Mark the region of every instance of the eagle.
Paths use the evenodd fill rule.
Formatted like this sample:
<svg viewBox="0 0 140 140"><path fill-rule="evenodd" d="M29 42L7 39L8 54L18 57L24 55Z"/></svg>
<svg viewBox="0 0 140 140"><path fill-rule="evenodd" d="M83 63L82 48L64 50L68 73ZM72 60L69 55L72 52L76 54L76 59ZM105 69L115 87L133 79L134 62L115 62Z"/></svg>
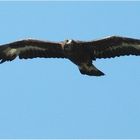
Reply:
<svg viewBox="0 0 140 140"><path fill-rule="evenodd" d="M100 76L104 75L104 73L95 67L92 62L96 60L96 59L107 58L112 58L127 55L140 55L140 39L136 39L132 38L117 36L110 36L101 39L89 41L69 40L62 41L58 42L54 42L38 40L34 39L25 39L5 44L1 45L0 46L0 63L2 63L6 61L10 61L14 60L17 56L21 59L30 59L39 57L40 58L64 58L68 59L76 65L77 65L81 74L92 76Z"/></svg>

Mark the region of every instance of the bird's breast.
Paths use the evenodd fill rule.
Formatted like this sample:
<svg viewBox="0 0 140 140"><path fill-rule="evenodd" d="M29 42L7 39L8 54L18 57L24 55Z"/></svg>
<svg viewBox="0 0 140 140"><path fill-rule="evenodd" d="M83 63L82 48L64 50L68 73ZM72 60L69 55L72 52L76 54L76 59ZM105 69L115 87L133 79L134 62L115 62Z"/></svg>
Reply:
<svg viewBox="0 0 140 140"><path fill-rule="evenodd" d="M66 58L70 59L71 61L77 64L79 64L79 63L87 61L88 58L89 60L90 55L89 57L89 52L87 48L85 46L81 46L74 44L76 45L68 45L64 46L64 51Z"/></svg>

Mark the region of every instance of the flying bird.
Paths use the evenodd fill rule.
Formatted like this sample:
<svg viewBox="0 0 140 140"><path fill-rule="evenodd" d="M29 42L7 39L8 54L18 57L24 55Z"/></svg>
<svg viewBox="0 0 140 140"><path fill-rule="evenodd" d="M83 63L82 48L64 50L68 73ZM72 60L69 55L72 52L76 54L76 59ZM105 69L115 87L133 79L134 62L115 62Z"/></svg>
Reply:
<svg viewBox="0 0 140 140"><path fill-rule="evenodd" d="M60 42L54 42L44 41L32 39L28 39L17 41L11 43L0 45L0 58L1 62L0 63L2 63L6 61L10 61L14 60L17 56L21 59L30 59L39 57L42 58L64 58L68 59L72 62L77 65L81 74L85 74L91 76L100 76L104 75L104 73L95 67L92 62L96 60L96 59L107 58L112 58L127 55L140 55L140 40L131 38L115 36L111 36L102 39L90 41L85 41L67 40Z"/></svg>

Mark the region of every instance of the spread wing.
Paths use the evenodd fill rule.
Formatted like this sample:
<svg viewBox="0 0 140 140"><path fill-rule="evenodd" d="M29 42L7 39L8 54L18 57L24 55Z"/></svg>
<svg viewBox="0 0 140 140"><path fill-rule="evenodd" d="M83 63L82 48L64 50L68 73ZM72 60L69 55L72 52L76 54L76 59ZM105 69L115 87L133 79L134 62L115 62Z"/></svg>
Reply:
<svg viewBox="0 0 140 140"><path fill-rule="evenodd" d="M62 47L62 43L57 43L44 41L29 39L25 40L23 40L14 42L7 44L1 45L0 48L0 57L1 63L5 62L6 61L11 61L17 57L18 55L20 59L24 59L40 57L47 58L53 57L54 58L64 58L63 50Z"/></svg>
<svg viewBox="0 0 140 140"><path fill-rule="evenodd" d="M87 43L87 44L91 46L92 50L92 54L93 58L109 58L118 56L119 58L119 56L130 55L140 55L140 40L136 39L128 38L124 37L112 36L113 37L109 37L99 40L92 41Z"/></svg>

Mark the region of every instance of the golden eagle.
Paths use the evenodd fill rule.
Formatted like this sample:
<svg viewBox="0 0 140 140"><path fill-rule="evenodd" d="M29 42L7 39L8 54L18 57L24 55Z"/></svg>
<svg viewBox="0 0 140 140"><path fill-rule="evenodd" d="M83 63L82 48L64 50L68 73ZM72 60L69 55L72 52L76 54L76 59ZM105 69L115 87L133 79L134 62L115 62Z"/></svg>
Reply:
<svg viewBox="0 0 140 140"><path fill-rule="evenodd" d="M6 61L10 61L14 60L18 55L20 59L30 59L38 57L47 58L64 58L68 59L78 66L79 69L82 74L84 74L92 76L101 76L105 74L99 70L92 64L92 60L94 60L102 58L113 58L117 56L132 55L140 55L140 40L131 38L115 36L111 36L102 39L90 41L84 41L66 40L62 42L53 42L36 40L32 39L28 39L17 41L10 43L2 45L0 45L0 58L1 62L0 63L2 63Z"/></svg>

